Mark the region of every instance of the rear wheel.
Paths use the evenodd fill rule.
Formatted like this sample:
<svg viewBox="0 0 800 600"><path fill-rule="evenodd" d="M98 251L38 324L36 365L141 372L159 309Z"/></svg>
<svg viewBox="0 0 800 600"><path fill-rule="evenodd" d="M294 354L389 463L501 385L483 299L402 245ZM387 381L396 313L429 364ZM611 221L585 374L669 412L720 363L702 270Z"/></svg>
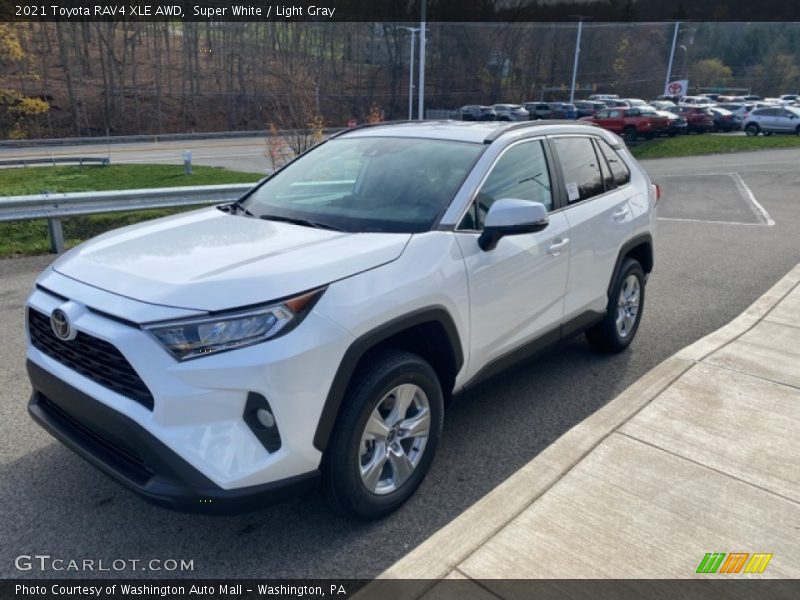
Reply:
<svg viewBox="0 0 800 600"><path fill-rule="evenodd" d="M747 136L757 136L760 132L760 128L758 125L754 123L749 123L745 128L745 132Z"/></svg>
<svg viewBox="0 0 800 600"><path fill-rule="evenodd" d="M632 341L637 333L644 305L645 293L645 283L644 272L638 261L628 258L623 263L618 273L609 297L606 314L602 321L586 331L586 336L589 343L595 350L606 353L617 353L625 349Z"/></svg>
<svg viewBox="0 0 800 600"><path fill-rule="evenodd" d="M429 364L417 355L397 350L388 350L379 353L356 372L349 397L338 422L327 452L323 468L324 486L334 507L346 515L362 519L376 519L387 515L401 506L414 492L424 478L433 459L441 432L443 417L443 400L438 378Z"/></svg>
<svg viewBox="0 0 800 600"><path fill-rule="evenodd" d="M624 138L626 142L631 143L636 141L637 137L637 132L634 126L629 126L624 128Z"/></svg>

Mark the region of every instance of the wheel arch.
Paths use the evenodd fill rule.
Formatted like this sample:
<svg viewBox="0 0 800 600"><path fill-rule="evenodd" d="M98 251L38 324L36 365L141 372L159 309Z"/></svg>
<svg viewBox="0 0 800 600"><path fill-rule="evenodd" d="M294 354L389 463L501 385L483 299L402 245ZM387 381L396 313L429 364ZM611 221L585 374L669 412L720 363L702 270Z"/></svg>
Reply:
<svg viewBox="0 0 800 600"><path fill-rule="evenodd" d="M628 240L619 250L615 266L611 276L607 290L607 293L610 297L614 283L625 259L630 257L636 259L641 265L646 277L652 271L654 264L653 242L651 233L641 233Z"/></svg>
<svg viewBox="0 0 800 600"><path fill-rule="evenodd" d="M313 439L314 447L324 453L339 416L353 378L370 351L380 348L390 347L409 351L419 355L430 363L439 378L445 398L452 390L456 375L463 365L464 359L458 331L449 312L443 306L433 306L417 310L392 320L358 337L347 349L337 370L325 401Z"/></svg>

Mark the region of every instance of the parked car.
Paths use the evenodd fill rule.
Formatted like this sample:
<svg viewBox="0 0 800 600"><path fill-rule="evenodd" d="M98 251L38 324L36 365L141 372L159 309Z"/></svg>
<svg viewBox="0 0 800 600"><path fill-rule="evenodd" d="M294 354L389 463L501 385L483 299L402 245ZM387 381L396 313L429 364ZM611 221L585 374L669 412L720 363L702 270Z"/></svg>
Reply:
<svg viewBox="0 0 800 600"><path fill-rule="evenodd" d="M665 101L670 102L673 104L678 104L680 100L680 96L674 95L660 95L656 97L657 102L658 101Z"/></svg>
<svg viewBox="0 0 800 600"><path fill-rule="evenodd" d="M510 104L496 104L491 107L495 110L496 120L501 121L525 121L529 120L529 112L520 105Z"/></svg>
<svg viewBox="0 0 800 600"><path fill-rule="evenodd" d="M800 135L800 109L793 107L770 107L766 108L758 108L753 110L744 121L743 127L747 135L755 136L761 133L768 135L775 133L787 133Z"/></svg>
<svg viewBox="0 0 800 600"><path fill-rule="evenodd" d="M780 96L781 100L789 102L794 102L800 99L800 94L784 94Z"/></svg>
<svg viewBox="0 0 800 600"><path fill-rule="evenodd" d="M729 103L723 103L718 105L718 107L729 111L733 113L739 117L742 122L754 107L754 104L742 103L731 102Z"/></svg>
<svg viewBox="0 0 800 600"><path fill-rule="evenodd" d="M634 142L640 136L651 139L661 132L666 132L670 126L667 118L659 115L652 109L626 108L611 108L600 111L592 117L585 117L580 120L591 122L624 137L627 142Z"/></svg>
<svg viewBox="0 0 800 600"><path fill-rule="evenodd" d="M714 101L707 96L685 96L681 98L679 105L680 104L685 105L706 106L713 105Z"/></svg>
<svg viewBox="0 0 800 600"><path fill-rule="evenodd" d="M661 134L665 134L671 137L682 134L688 134L688 124L685 118L667 110L658 109L653 107L654 112L658 115L668 119L668 125L666 130L662 130L657 133Z"/></svg>
<svg viewBox="0 0 800 600"><path fill-rule="evenodd" d="M598 111L607 108L607 104L605 102L597 101L581 100L583 101L575 101L574 105L575 105L578 118L586 116L593 116Z"/></svg>
<svg viewBox="0 0 800 600"><path fill-rule="evenodd" d="M28 407L34 420L101 471L155 504L198 512L239 512L322 486L335 508L363 520L383 517L401 506L424 480L440 442L446 399L534 349L585 330L590 346L605 353L623 352L635 338L645 305L646 284L653 265L657 188L615 134L579 123L511 125L420 122L347 129L294 160L237 201L133 225L89 241L66 253L40 275L26 303L27 370L33 390Z"/></svg>
<svg viewBox="0 0 800 600"><path fill-rule="evenodd" d="M719 132L726 132L735 131L741 128L742 122L742 118L737 114L718 106L709 107L713 120L713 130Z"/></svg>
<svg viewBox="0 0 800 600"><path fill-rule="evenodd" d="M758 101L762 100L762 97L758 95L746 95L742 97L742 100L747 101Z"/></svg>
<svg viewBox="0 0 800 600"><path fill-rule="evenodd" d="M714 121L712 113L704 106L680 105L668 110L674 113L685 118L687 121L689 131L701 134L712 130L714 126Z"/></svg>
<svg viewBox="0 0 800 600"><path fill-rule="evenodd" d="M552 110L547 102L524 102L523 107L529 112L529 120L533 120L552 119Z"/></svg>
<svg viewBox="0 0 800 600"><path fill-rule="evenodd" d="M654 100L649 103L649 107L650 106L658 110L667 110L676 106L676 103L666 100Z"/></svg>
<svg viewBox="0 0 800 600"><path fill-rule="evenodd" d="M494 110L491 106L471 105L466 105L456 110L451 116L454 120L473 121L492 121L496 120L496 114Z"/></svg>
<svg viewBox="0 0 800 600"><path fill-rule="evenodd" d="M593 94L588 97L588 100L593 101L601 101L605 102L607 100L616 100L620 98L618 94Z"/></svg>
<svg viewBox="0 0 800 600"><path fill-rule="evenodd" d="M647 102L641 99L635 98L627 98L623 100L629 105L627 106L634 107L642 107L649 106Z"/></svg>
<svg viewBox="0 0 800 600"><path fill-rule="evenodd" d="M577 110L574 104L566 102L551 102L549 105L552 112L551 114L551 118L556 119L562 119L571 120L578 119Z"/></svg>

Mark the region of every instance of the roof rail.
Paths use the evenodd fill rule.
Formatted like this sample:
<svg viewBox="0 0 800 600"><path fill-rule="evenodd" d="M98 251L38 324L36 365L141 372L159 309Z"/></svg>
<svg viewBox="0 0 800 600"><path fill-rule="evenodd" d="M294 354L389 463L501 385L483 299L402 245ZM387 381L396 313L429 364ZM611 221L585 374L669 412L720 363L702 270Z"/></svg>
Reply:
<svg viewBox="0 0 800 600"><path fill-rule="evenodd" d="M484 139L484 143L488 144L493 142L499 137L507 132L534 126L547 125L568 125L577 124L583 126L596 126L596 124L578 120L571 121L548 119L550 120L540 120L516 122L509 123L503 127L499 127L491 133Z"/></svg>

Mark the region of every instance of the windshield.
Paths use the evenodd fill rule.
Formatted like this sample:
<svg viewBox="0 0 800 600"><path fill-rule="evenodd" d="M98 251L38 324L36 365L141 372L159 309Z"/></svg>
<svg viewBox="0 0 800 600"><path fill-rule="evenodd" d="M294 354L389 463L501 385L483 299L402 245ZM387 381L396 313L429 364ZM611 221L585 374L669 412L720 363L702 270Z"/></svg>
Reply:
<svg viewBox="0 0 800 600"><path fill-rule="evenodd" d="M442 140L399 138L343 138L329 141L293 162L269 179L242 203L243 207L257 218L302 221L305 225L339 229L350 232L378 232L417 233L429 230L448 206L485 146L481 144Z"/></svg>

